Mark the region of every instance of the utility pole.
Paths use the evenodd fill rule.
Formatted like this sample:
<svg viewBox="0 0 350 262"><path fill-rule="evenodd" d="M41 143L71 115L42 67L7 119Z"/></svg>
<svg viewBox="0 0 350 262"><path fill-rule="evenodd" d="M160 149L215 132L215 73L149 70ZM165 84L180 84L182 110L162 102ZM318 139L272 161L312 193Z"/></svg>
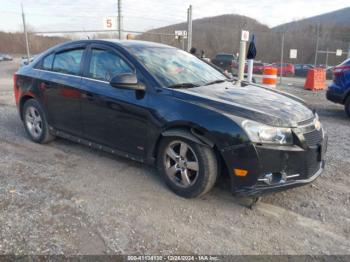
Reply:
<svg viewBox="0 0 350 262"><path fill-rule="evenodd" d="M318 50L319 46L319 37L320 23L317 24L317 28L316 43L315 58L314 65L316 69L317 63Z"/></svg>
<svg viewBox="0 0 350 262"><path fill-rule="evenodd" d="M121 13L122 15L121 6L121 0L118 0L118 32L119 40L123 39L122 38L122 18Z"/></svg>
<svg viewBox="0 0 350 262"><path fill-rule="evenodd" d="M329 50L327 47L326 54L326 60L325 63L327 69L328 66L328 60Z"/></svg>
<svg viewBox="0 0 350 262"><path fill-rule="evenodd" d="M28 36L26 27L25 16L23 8L23 3L21 3L22 15L23 27L25 38L26 45L27 61L29 63L30 56L29 45Z"/></svg>
<svg viewBox="0 0 350 262"><path fill-rule="evenodd" d="M285 32L282 33L281 46L281 53L280 68L280 84L282 84L282 80L283 70L282 72L283 67L284 53L284 46L285 36Z"/></svg>
<svg viewBox="0 0 350 262"><path fill-rule="evenodd" d="M187 11L187 42L187 50L189 53L192 46L192 5L190 5Z"/></svg>

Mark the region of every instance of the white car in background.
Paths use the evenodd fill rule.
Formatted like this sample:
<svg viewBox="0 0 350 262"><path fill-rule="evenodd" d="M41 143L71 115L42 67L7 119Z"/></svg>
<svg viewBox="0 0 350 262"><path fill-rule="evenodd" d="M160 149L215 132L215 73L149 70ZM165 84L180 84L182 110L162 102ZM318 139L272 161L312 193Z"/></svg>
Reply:
<svg viewBox="0 0 350 262"><path fill-rule="evenodd" d="M34 55L30 57L28 62L28 58L26 56L22 56L21 62L20 63L20 67L26 66L27 65L31 63L38 55Z"/></svg>
<svg viewBox="0 0 350 262"><path fill-rule="evenodd" d="M12 56L8 55L9 54L0 53L0 61L12 61L13 60Z"/></svg>

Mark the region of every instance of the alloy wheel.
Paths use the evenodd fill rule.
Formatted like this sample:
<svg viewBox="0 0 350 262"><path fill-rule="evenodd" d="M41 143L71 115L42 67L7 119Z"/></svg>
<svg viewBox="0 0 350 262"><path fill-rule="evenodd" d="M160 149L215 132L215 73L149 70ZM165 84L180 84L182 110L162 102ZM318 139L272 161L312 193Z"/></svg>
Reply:
<svg viewBox="0 0 350 262"><path fill-rule="evenodd" d="M182 141L174 141L168 145L165 151L164 160L166 175L177 185L181 187L187 188L193 185L196 181L198 177L199 171L199 164L198 159L194 151L191 146L186 143Z"/></svg>
<svg viewBox="0 0 350 262"><path fill-rule="evenodd" d="M29 132L32 136L34 138L38 138L42 135L43 129L43 124L42 119L38 111L35 107L31 106L29 106L26 111L25 116L25 122Z"/></svg>

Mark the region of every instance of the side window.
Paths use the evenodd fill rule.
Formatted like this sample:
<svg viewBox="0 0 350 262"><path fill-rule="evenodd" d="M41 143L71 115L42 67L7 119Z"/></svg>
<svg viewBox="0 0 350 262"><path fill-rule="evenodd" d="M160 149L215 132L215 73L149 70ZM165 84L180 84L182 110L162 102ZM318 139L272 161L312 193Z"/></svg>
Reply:
<svg viewBox="0 0 350 262"><path fill-rule="evenodd" d="M70 50L61 52L56 54L53 63L53 71L69 74L76 75L78 75L80 71L80 65L84 49L73 49L75 50Z"/></svg>
<svg viewBox="0 0 350 262"><path fill-rule="evenodd" d="M132 73L133 69L119 56L113 52L108 50L96 49L92 49L88 77L93 78L99 80L109 81L116 75L126 73Z"/></svg>
<svg viewBox="0 0 350 262"><path fill-rule="evenodd" d="M52 69L52 65L54 56L54 54L51 54L47 56L43 59L42 64L42 69L46 70L50 70Z"/></svg>

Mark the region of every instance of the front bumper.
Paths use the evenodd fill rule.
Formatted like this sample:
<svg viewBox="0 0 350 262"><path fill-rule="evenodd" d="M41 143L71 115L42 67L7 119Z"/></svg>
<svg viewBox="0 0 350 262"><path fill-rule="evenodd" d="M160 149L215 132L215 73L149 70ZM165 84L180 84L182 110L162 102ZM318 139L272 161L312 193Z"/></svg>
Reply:
<svg viewBox="0 0 350 262"><path fill-rule="evenodd" d="M344 93L342 87L339 86L334 83L332 83L328 88L327 93L326 91L326 96L327 100L331 101L335 103L343 104L344 98Z"/></svg>
<svg viewBox="0 0 350 262"><path fill-rule="evenodd" d="M324 170L325 162L323 159L320 163L320 167L319 169L315 174L308 178L293 180L283 183L273 185L261 186L245 187L247 188L237 189L234 193L235 195L240 196L258 196L263 195L267 193L269 193L281 191L292 188L305 185L310 183L317 179L322 173Z"/></svg>
<svg viewBox="0 0 350 262"><path fill-rule="evenodd" d="M223 151L223 157L229 172L231 171L231 178L232 183L231 187L234 194L240 196L257 196L272 192L280 191L286 189L304 185L312 182L323 172L325 164L324 157L327 147L327 135L323 134L322 141L314 146L273 146L249 144L236 146ZM289 178L276 181L270 184L261 182L266 174L274 174L283 176ZM236 168L243 169L248 171L247 175L243 177L236 176L233 171Z"/></svg>

